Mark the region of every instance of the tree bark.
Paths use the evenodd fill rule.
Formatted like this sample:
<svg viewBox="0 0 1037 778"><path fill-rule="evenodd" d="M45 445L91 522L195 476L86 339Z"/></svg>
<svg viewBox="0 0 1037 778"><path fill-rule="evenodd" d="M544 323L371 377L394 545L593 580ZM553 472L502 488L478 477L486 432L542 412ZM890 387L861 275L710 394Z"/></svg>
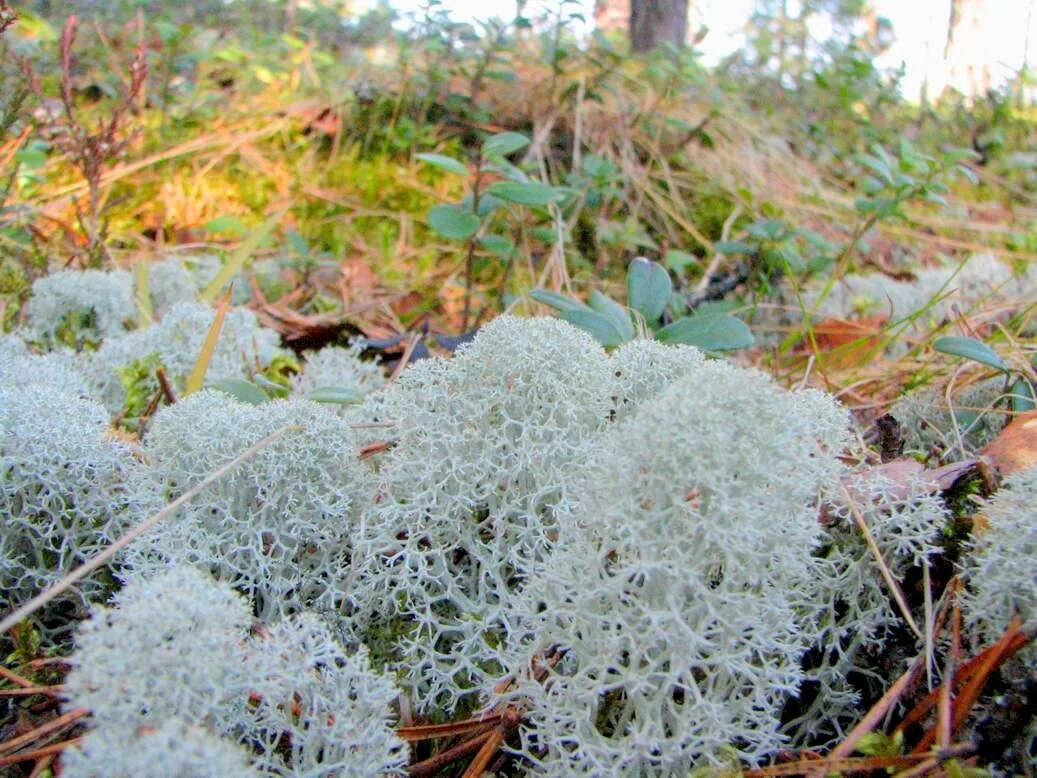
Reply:
<svg viewBox="0 0 1037 778"><path fill-rule="evenodd" d="M996 59L996 48L991 43L983 22L991 17L986 0L952 0L950 17L944 53L946 73L946 85L957 90L970 100L984 96L990 87L992 67Z"/></svg>
<svg viewBox="0 0 1037 778"><path fill-rule="evenodd" d="M631 0L629 29L632 49L636 52L646 52L665 44L669 43L678 48L685 44L688 24L688 0Z"/></svg>

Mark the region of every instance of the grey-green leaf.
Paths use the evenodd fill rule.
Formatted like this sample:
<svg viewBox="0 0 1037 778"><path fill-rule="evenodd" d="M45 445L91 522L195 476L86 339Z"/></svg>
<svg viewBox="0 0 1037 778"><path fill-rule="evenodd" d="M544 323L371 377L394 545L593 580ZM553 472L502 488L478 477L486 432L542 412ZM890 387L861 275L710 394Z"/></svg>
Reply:
<svg viewBox="0 0 1037 778"><path fill-rule="evenodd" d="M255 405L260 405L269 401L269 396L256 384L241 378L226 378L211 382L211 387L230 395L242 402Z"/></svg>
<svg viewBox="0 0 1037 778"><path fill-rule="evenodd" d="M633 339L635 333L629 312L621 305L597 290L593 290L587 300L590 308L612 319L623 337L623 342Z"/></svg>
<svg viewBox="0 0 1037 778"><path fill-rule="evenodd" d="M714 314L683 318L663 328L656 333L656 339L665 343L676 343L696 346L706 351L722 351L742 349L752 346L755 341L751 331L745 323L733 316L725 314Z"/></svg>
<svg viewBox="0 0 1037 778"><path fill-rule="evenodd" d="M672 283L668 272L659 264L642 257L637 257L628 266L627 286L628 304L632 308L640 312L649 324L654 324L661 316L672 292Z"/></svg>
<svg viewBox="0 0 1037 778"><path fill-rule="evenodd" d="M438 205L429 210L428 221L430 225L438 234L449 239L464 240L469 238L478 231L480 224L479 218L473 213L456 205Z"/></svg>
<svg viewBox="0 0 1037 778"><path fill-rule="evenodd" d="M541 303L549 306L561 312L572 310L589 310L589 308L582 302L571 297L547 290L541 289L535 289L530 292L530 296L535 300Z"/></svg>
<svg viewBox="0 0 1037 778"><path fill-rule="evenodd" d="M521 205L534 206L544 206L557 199L557 194L553 187L537 182L525 182L503 181L492 184L487 188L487 192L503 200Z"/></svg>
<svg viewBox="0 0 1037 778"><path fill-rule="evenodd" d="M622 344L625 340L617 325L610 317L589 309L572 309L561 312L562 318L589 333L604 347L611 348Z"/></svg>
<svg viewBox="0 0 1037 778"><path fill-rule="evenodd" d="M433 153L421 153L414 156L427 164L445 171L461 175L468 175L468 168L461 162L449 156Z"/></svg>
<svg viewBox="0 0 1037 778"><path fill-rule="evenodd" d="M489 137L484 142L482 148L483 157L505 156L514 152L528 145L530 141L526 136L519 133L511 132L502 132Z"/></svg>
<svg viewBox="0 0 1037 778"><path fill-rule="evenodd" d="M1007 372L1007 366L999 356L991 348L981 341L972 338L956 336L946 336L935 339L932 346L936 351L965 358Z"/></svg>
<svg viewBox="0 0 1037 778"><path fill-rule="evenodd" d="M363 401L363 397L357 390L339 386L329 386L327 387L320 387L311 391L306 394L306 399L320 403L345 405L346 404L358 404Z"/></svg>

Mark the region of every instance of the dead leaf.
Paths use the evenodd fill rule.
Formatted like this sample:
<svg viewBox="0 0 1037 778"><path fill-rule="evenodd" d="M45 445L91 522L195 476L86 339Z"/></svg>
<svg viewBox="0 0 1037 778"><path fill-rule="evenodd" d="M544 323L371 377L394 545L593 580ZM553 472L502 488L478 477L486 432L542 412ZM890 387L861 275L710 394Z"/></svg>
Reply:
<svg viewBox="0 0 1037 778"><path fill-rule="evenodd" d="M981 452L1005 475L1009 475L1037 464L1037 411L1029 411L1018 416L1005 427L998 437L987 445Z"/></svg>

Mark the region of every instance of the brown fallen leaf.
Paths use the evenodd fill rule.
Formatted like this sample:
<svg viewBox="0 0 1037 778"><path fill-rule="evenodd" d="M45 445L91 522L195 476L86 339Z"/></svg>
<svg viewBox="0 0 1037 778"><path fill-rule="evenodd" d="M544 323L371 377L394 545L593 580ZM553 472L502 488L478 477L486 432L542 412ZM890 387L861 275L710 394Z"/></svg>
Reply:
<svg viewBox="0 0 1037 778"><path fill-rule="evenodd" d="M1003 431L982 450L982 454L990 460L1004 476L1037 465L1037 411L1029 411L1019 415L1005 427Z"/></svg>

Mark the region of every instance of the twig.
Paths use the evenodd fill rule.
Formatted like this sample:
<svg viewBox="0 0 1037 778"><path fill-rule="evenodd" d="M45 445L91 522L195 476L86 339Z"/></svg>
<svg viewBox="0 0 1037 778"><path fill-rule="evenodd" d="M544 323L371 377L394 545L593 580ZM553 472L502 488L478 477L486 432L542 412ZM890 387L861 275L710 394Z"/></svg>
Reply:
<svg viewBox="0 0 1037 778"><path fill-rule="evenodd" d="M889 709L894 707L914 676L918 665L912 665L857 724L842 742L833 749L829 755L832 760L850 756L859 740L873 730Z"/></svg>
<svg viewBox="0 0 1037 778"><path fill-rule="evenodd" d="M394 370L387 383L394 383L395 381L407 366L414 351L420 339L419 333L412 333L409 338L399 362Z"/></svg>
<svg viewBox="0 0 1037 778"><path fill-rule="evenodd" d="M40 686L24 687L17 689L0 690L0 698L5 697L23 697L41 695L48 696L63 697L66 689L65 685L59 684L60 685Z"/></svg>
<svg viewBox="0 0 1037 778"><path fill-rule="evenodd" d="M26 688L35 686L34 682L31 681L16 673L1 666L0 667L0 676L21 687Z"/></svg>
<svg viewBox="0 0 1037 778"><path fill-rule="evenodd" d="M73 739L49 745L41 748L34 751L0 757L0 766L8 765L26 761L33 761L42 757L52 756L72 746L78 745L83 740L83 736Z"/></svg>
<svg viewBox="0 0 1037 778"><path fill-rule="evenodd" d="M419 778L434 775L442 768L459 758L480 750L485 742L493 735L493 729L463 742L454 747L427 759L410 766L407 770L408 774L412 778Z"/></svg>
<svg viewBox="0 0 1037 778"><path fill-rule="evenodd" d="M0 754L14 751L39 739L51 733L61 729L88 715L90 711L86 708L76 708L22 735L0 744Z"/></svg>
<svg viewBox="0 0 1037 778"><path fill-rule="evenodd" d="M161 366L156 368L156 377L168 404L172 405L177 402L177 398L175 392L163 367Z"/></svg>
<svg viewBox="0 0 1037 778"><path fill-rule="evenodd" d="M5 632L89 574L105 564L127 545L161 521L169 517L213 483L222 478L241 464L289 432L301 430L302 425L285 425L258 441L229 462L219 468L186 492L153 515L128 531L95 557L81 565L51 587L24 604L0 622L0 632Z"/></svg>

